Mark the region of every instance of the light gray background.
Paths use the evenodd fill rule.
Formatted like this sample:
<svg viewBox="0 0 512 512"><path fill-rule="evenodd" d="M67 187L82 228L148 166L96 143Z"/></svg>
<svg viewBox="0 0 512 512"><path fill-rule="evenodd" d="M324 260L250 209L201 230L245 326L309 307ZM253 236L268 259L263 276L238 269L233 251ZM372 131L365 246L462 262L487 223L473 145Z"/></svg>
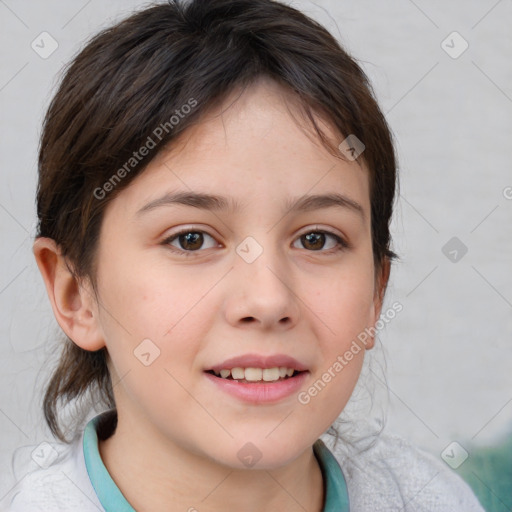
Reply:
<svg viewBox="0 0 512 512"><path fill-rule="evenodd" d="M500 437L512 426L512 187L512 101L512 0L493 1L327 0L314 2L303 0L292 3L325 24L361 63L372 80L378 99L396 136L401 172L401 191L393 225L394 247L402 259L394 266L387 299L388 306L398 300L404 309L379 335L386 355L389 392L388 428L438 454L452 441L486 443ZM56 324L31 251L35 215L36 157L42 117L57 83L58 72L89 36L145 3L139 1L59 0L0 0L0 124L0 224L2 240L0 252L0 342L2 346L0 428L0 498L11 486L9 468L11 451L18 445L52 441L41 414L41 384L46 374L47 339L54 334ZM48 59L42 59L30 46L43 30L49 32L60 46ZM469 43L469 48L455 60L440 45L455 30ZM457 263L449 260L441 250L452 237L457 237L469 250ZM455 52L461 44L451 37L446 42Z"/></svg>

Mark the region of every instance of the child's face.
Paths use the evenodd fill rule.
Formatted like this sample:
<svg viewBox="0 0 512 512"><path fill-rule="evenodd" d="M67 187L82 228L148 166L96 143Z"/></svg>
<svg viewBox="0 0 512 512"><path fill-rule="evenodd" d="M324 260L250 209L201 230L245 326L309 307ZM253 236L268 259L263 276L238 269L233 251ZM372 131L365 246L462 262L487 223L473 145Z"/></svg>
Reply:
<svg viewBox="0 0 512 512"><path fill-rule="evenodd" d="M357 163L334 158L320 143L314 144L289 115L278 87L264 80L244 92L222 115L212 116L186 133L179 146L159 155L139 177L113 200L105 214L98 251L99 322L112 362L111 368L120 424L149 443L177 445L190 452L235 467L243 468L241 447L261 458L259 468L272 468L288 463L309 447L329 427L345 406L360 374L365 350L358 351L340 370L335 364L361 332L375 324L381 309L374 281L368 172ZM205 372L214 368L233 367L224 361L247 354L265 356L284 355L299 361L307 371L285 384L230 384L248 390L246 398L228 391L228 382ZM147 204L176 191L224 196L237 203L239 209L207 209L162 201L144 210ZM361 207L332 206L294 212L287 205L301 196L337 193L347 197ZM338 243L326 230L344 239L350 246L337 251ZM185 227L192 234L163 242ZM268 401L252 391L268 385ZM318 393L307 391L320 380ZM236 366L265 366L250 362Z"/></svg>

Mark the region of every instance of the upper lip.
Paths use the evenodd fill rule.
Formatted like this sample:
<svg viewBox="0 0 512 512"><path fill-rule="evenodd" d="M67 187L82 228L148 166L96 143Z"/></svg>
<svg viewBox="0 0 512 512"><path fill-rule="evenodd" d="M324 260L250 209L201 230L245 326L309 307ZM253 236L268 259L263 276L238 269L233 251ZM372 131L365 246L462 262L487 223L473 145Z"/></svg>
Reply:
<svg viewBox="0 0 512 512"><path fill-rule="evenodd" d="M308 369L305 365L301 363L292 357L284 354L267 355L251 354L243 355L228 359L218 364L211 366L208 370L220 371L222 369L232 369L237 367L246 368L260 368L265 369L277 367L282 367L291 368L298 371L304 371Z"/></svg>

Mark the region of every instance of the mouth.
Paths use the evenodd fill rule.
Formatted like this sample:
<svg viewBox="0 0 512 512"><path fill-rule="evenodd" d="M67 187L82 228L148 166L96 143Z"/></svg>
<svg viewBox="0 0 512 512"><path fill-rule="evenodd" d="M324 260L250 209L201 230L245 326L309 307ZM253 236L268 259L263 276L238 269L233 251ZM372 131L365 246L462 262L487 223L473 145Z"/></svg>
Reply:
<svg viewBox="0 0 512 512"><path fill-rule="evenodd" d="M300 371L292 368L284 367L261 368L253 367L244 368L240 367L226 368L218 370L208 370L205 372L217 378L244 384L258 384L273 383L287 380L295 378L299 375L307 372L307 370Z"/></svg>
<svg viewBox="0 0 512 512"><path fill-rule="evenodd" d="M294 395L307 383L310 372L307 366L296 359L285 354L257 354L253 353L234 357L214 365L204 370L205 376L218 390L246 403L257 404L275 404Z"/></svg>

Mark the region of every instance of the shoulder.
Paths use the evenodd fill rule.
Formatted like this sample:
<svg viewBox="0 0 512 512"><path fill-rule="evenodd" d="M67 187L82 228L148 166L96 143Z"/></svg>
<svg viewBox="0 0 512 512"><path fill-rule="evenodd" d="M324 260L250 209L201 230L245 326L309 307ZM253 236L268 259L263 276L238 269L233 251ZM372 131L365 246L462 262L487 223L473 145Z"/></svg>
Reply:
<svg viewBox="0 0 512 512"><path fill-rule="evenodd" d="M15 482L13 487L0 503L0 510L7 512L62 512L79 510L83 512L97 512L103 510L97 498L88 476L83 457L82 438L78 437L70 444L45 442L38 445L23 446L17 450L17 468L13 468Z"/></svg>
<svg viewBox="0 0 512 512"><path fill-rule="evenodd" d="M342 440L338 441L337 447L330 449L338 461L346 479L351 507L359 511L383 511L400 510L404 512L422 511L429 512L480 512L484 511L468 485L450 468L442 461L414 446L402 438L382 433L366 446L359 445L347 451Z"/></svg>

